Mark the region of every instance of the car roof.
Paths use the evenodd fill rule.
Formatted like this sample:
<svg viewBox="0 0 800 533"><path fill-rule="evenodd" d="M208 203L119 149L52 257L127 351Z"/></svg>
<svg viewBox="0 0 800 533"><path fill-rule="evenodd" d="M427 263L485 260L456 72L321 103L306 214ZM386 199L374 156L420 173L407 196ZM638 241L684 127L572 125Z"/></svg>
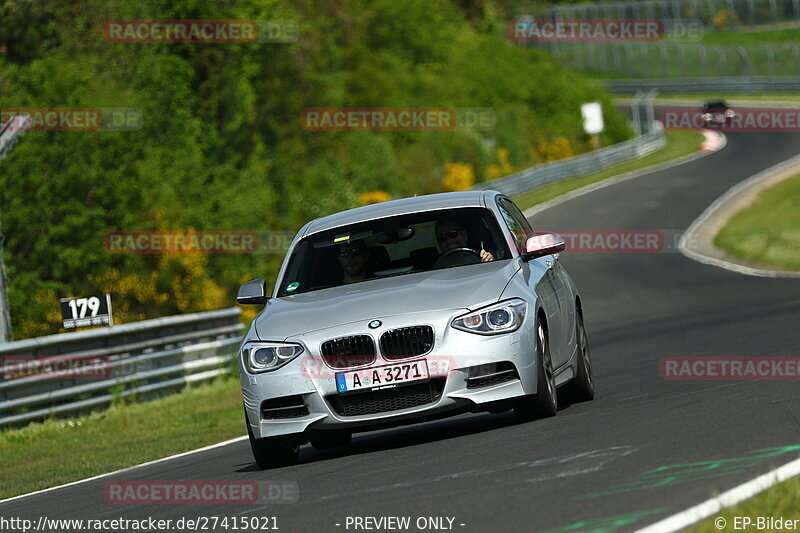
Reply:
<svg viewBox="0 0 800 533"><path fill-rule="evenodd" d="M388 201L347 210L311 221L307 226L304 236L355 223L410 213L462 207L484 207L487 201L501 193L490 190L471 190L467 191L433 194Z"/></svg>
<svg viewBox="0 0 800 533"><path fill-rule="evenodd" d="M708 108L709 107L727 107L727 104L723 101L710 101L705 104L704 107Z"/></svg>

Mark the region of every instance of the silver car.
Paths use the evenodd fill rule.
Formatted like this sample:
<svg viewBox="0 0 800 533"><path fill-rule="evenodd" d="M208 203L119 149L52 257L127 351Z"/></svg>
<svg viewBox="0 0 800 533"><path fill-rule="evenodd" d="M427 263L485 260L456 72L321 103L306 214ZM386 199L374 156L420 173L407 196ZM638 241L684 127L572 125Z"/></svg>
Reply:
<svg viewBox="0 0 800 533"><path fill-rule="evenodd" d="M578 289L559 263L558 255L566 246L558 234L534 231L514 202L496 191L469 191L407 198L350 210L308 222L297 234L282 264L272 296L267 296L266 282L259 278L240 287L237 303L266 305L249 327L239 352L239 369L247 427L254 458L262 469L293 464L298 460L299 446L309 442L316 448L347 445L353 432L377 429L466 412L513 410L522 421L556 415L559 399L573 402L593 399L594 390L592 370Z"/></svg>

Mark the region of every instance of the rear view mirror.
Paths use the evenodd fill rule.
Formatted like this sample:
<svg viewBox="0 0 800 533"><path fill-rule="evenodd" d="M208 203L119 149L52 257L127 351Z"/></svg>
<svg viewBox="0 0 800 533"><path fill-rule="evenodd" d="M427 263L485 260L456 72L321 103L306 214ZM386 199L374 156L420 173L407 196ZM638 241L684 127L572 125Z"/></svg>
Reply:
<svg viewBox="0 0 800 533"><path fill-rule="evenodd" d="M531 233L526 242L526 252L522 258L527 261L531 259L561 252L566 249L566 245L562 237L558 233L542 232Z"/></svg>
<svg viewBox="0 0 800 533"><path fill-rule="evenodd" d="M378 235L376 240L381 244L395 244L412 238L415 234L415 229L411 227L405 227L394 230L388 230Z"/></svg>
<svg viewBox="0 0 800 533"><path fill-rule="evenodd" d="M252 305L265 304L269 298L266 294L267 286L265 279L259 278L247 282L240 287L236 300L237 304L244 305Z"/></svg>

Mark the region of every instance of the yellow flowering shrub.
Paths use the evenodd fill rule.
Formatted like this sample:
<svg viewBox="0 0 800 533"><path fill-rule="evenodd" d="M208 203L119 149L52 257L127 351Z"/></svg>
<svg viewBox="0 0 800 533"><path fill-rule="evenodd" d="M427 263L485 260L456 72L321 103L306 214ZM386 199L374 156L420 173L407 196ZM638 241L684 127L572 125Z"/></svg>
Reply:
<svg viewBox="0 0 800 533"><path fill-rule="evenodd" d="M230 305L224 290L214 279L207 277L205 269L208 259L204 254L163 254L156 259L156 269L149 272L123 275L118 269L110 268L98 276L89 275L89 281L101 291L112 295L112 308L115 324L119 324L173 314L204 311L222 308Z"/></svg>
<svg viewBox="0 0 800 533"><path fill-rule="evenodd" d="M470 189L475 183L475 174L472 165L465 163L447 163L445 166L445 174L442 180L442 188L446 191L460 191Z"/></svg>
<svg viewBox="0 0 800 533"><path fill-rule="evenodd" d="M369 191L359 194L358 197L359 205L363 206L373 204L379 203L391 200L391 196L386 191L378 190L372 190L374 191Z"/></svg>
<svg viewBox="0 0 800 533"><path fill-rule="evenodd" d="M570 144L569 140L563 137L560 137L552 141L543 140L538 142L535 147L535 153L540 161L547 162L554 161L574 156L574 152Z"/></svg>
<svg viewBox="0 0 800 533"><path fill-rule="evenodd" d="M716 28L722 28L729 25L733 23L735 15L731 14L728 9L722 9L713 16L712 23Z"/></svg>
<svg viewBox="0 0 800 533"><path fill-rule="evenodd" d="M33 294L33 304L44 309L44 320L28 320L24 319L20 320L13 331L15 339L25 339L38 336L47 335L55 333L59 330L62 320L60 308L58 304L58 297L54 290L41 290Z"/></svg>
<svg viewBox="0 0 800 533"><path fill-rule="evenodd" d="M497 149L496 154L497 163L489 165L486 170L486 174L489 179L494 179L511 173L514 171L514 167L510 163L508 159L509 153L508 149L501 147Z"/></svg>

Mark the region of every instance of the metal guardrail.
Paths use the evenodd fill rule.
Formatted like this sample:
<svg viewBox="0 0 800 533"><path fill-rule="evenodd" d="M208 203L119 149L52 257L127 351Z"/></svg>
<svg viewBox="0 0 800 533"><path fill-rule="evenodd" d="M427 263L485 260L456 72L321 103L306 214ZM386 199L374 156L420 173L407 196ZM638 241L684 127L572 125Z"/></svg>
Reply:
<svg viewBox="0 0 800 533"><path fill-rule="evenodd" d="M562 4L555 4L548 7L547 16L553 18L571 19L580 18L614 18L659 19L663 20L691 18L701 21L708 27L722 29L761 26L771 29L789 23L800 21L800 0L629 0L623 1Z"/></svg>
<svg viewBox="0 0 800 533"><path fill-rule="evenodd" d="M597 76L609 76L634 78L701 78L777 76L793 77L800 76L800 45L793 42L732 45L710 45L698 43L662 41L652 42L568 42L560 41L533 43L536 47L547 50L556 57L561 64Z"/></svg>
<svg viewBox="0 0 800 533"><path fill-rule="evenodd" d="M665 142L663 129L655 126L652 131L639 137L605 148L570 158L532 167L521 172L477 184L474 189L490 189L497 190L509 196L526 192L545 184L579 176L603 169L613 165L646 155L662 147Z"/></svg>
<svg viewBox="0 0 800 533"><path fill-rule="evenodd" d="M22 134L31 126L31 117L27 115L14 115L4 124L0 124L0 162L19 139ZM3 259L3 253L4 236L0 230L0 343L6 342L11 339L11 324L8 301L6 293L7 281Z"/></svg>
<svg viewBox="0 0 800 533"><path fill-rule="evenodd" d="M224 373L226 363L233 359L241 341L243 325L237 321L241 311L238 307L221 310L168 317L74 333L47 336L0 345L0 427L17 425L54 416L84 413L110 404L117 398L146 397L165 390L181 387L188 383L210 379Z"/></svg>
<svg viewBox="0 0 800 533"><path fill-rule="evenodd" d="M728 77L724 78L702 78L666 79L668 78L605 80L601 82L608 91L617 94L626 94L656 88L662 93L747 93L770 92L789 92L800 91L800 77L751 77L745 78Z"/></svg>
<svg viewBox="0 0 800 533"><path fill-rule="evenodd" d="M8 153L21 136L30 126L31 122L31 118L26 115L19 115L11 117L5 124L0 124L0 161L4 158L5 154Z"/></svg>

